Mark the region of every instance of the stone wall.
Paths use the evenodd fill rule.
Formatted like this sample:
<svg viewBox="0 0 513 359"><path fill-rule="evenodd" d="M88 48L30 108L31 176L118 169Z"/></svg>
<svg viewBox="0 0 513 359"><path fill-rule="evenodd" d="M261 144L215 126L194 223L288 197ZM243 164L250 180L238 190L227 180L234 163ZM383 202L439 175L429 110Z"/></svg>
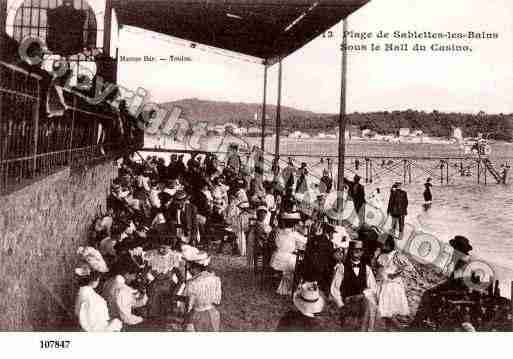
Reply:
<svg viewBox="0 0 513 359"><path fill-rule="evenodd" d="M73 276L77 248L86 242L88 229L93 219L100 209L105 209L106 194L111 180L116 176L117 170L111 161L90 168L72 171L68 168L0 199L0 331L58 331L74 329L73 307L76 285Z"/></svg>

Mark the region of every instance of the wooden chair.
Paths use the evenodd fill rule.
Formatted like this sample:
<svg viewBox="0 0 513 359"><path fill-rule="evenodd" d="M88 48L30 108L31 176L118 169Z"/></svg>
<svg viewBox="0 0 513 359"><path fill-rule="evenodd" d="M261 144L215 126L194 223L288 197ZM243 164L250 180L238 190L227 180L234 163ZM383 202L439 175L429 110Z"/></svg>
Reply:
<svg viewBox="0 0 513 359"><path fill-rule="evenodd" d="M296 256L296 261L293 279L292 286L292 295L293 297L297 287L303 282L304 265L305 251L301 250L298 250L295 252Z"/></svg>

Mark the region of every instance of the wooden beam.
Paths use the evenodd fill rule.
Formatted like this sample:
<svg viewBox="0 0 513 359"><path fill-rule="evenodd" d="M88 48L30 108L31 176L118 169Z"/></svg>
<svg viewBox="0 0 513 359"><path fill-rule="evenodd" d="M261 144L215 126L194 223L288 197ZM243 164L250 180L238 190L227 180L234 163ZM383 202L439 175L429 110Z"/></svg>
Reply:
<svg viewBox="0 0 513 359"><path fill-rule="evenodd" d="M261 117L262 124L261 129L262 127L261 147L261 151L265 151L265 144L266 122L266 115L267 87L267 83L268 69L267 65L264 65L264 82L263 93L262 114L262 119Z"/></svg>
<svg viewBox="0 0 513 359"><path fill-rule="evenodd" d="M344 204L342 195L344 186L345 144L345 133L347 121L346 110L346 96L347 74L347 37L343 35L347 33L348 25L348 21L346 17L343 21L343 29L341 70L341 86L340 97L339 126L339 137L338 160L338 174L337 189L338 193L337 200L337 209L341 214Z"/></svg>
<svg viewBox="0 0 513 359"><path fill-rule="evenodd" d="M112 22L112 0L106 0L105 4L104 25L104 43L103 41L104 49L104 54L109 57L111 57L110 51L111 49L111 44Z"/></svg>
<svg viewBox="0 0 513 359"><path fill-rule="evenodd" d="M4 52L5 50L5 44L4 42L6 30L6 26L7 6L7 0L0 0L0 60L2 60L5 56Z"/></svg>
<svg viewBox="0 0 513 359"><path fill-rule="evenodd" d="M276 131L275 152L275 159L278 160L280 155L280 144L281 122L281 103L282 81L282 61L281 58L278 64L279 65L278 70L278 95L277 99L276 118Z"/></svg>

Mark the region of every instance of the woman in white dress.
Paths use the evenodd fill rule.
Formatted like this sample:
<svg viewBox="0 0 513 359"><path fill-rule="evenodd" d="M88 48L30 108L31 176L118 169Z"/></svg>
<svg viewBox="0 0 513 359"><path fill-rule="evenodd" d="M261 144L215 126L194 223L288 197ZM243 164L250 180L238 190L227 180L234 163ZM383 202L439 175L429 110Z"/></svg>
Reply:
<svg viewBox="0 0 513 359"><path fill-rule="evenodd" d="M120 331L122 327L122 322L118 319L111 319L109 315L107 303L104 298L99 295L95 290L99 284L100 278L100 273L95 271L91 271L89 267L85 266L80 268L76 269L76 273L79 277L79 283L80 287L75 304L75 314L78 318L80 326L84 331L91 332L109 332Z"/></svg>
<svg viewBox="0 0 513 359"><path fill-rule="evenodd" d="M294 226L301 220L299 213L284 213L281 219L283 227L275 232L275 239L276 251L274 252L269 265L274 269L282 272L282 279L276 292L281 295L291 295L293 290L293 277L295 269L297 255L295 254L296 250L305 248L307 240L304 236L294 230Z"/></svg>
<svg viewBox="0 0 513 359"><path fill-rule="evenodd" d="M407 259L396 250L393 236L388 236L383 247L383 252L378 256L377 260L378 300L378 310L380 315L384 320L388 329L397 329L399 326L396 316L406 316L410 314L409 308L401 275L404 270L408 265Z"/></svg>

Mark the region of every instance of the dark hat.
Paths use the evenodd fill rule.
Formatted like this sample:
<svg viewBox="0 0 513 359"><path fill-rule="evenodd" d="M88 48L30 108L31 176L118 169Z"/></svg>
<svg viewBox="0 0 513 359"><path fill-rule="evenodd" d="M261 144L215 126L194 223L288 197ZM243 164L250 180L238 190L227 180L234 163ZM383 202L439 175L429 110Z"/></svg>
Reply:
<svg viewBox="0 0 513 359"><path fill-rule="evenodd" d="M138 273L140 269L138 266L128 253L124 252L114 266L113 270L111 270L115 273L120 274L130 273L128 274L134 274Z"/></svg>
<svg viewBox="0 0 513 359"><path fill-rule="evenodd" d="M349 243L349 249L363 249L363 242L358 240L351 240Z"/></svg>
<svg viewBox="0 0 513 359"><path fill-rule="evenodd" d="M325 232L326 233L328 234L333 233L337 233L337 231L336 227L328 223L323 223L323 228Z"/></svg>
<svg viewBox="0 0 513 359"><path fill-rule="evenodd" d="M473 248L470 244L469 240L465 237L464 236L456 235L454 238L449 241L449 244L456 250L466 255L469 255L469 253Z"/></svg>

